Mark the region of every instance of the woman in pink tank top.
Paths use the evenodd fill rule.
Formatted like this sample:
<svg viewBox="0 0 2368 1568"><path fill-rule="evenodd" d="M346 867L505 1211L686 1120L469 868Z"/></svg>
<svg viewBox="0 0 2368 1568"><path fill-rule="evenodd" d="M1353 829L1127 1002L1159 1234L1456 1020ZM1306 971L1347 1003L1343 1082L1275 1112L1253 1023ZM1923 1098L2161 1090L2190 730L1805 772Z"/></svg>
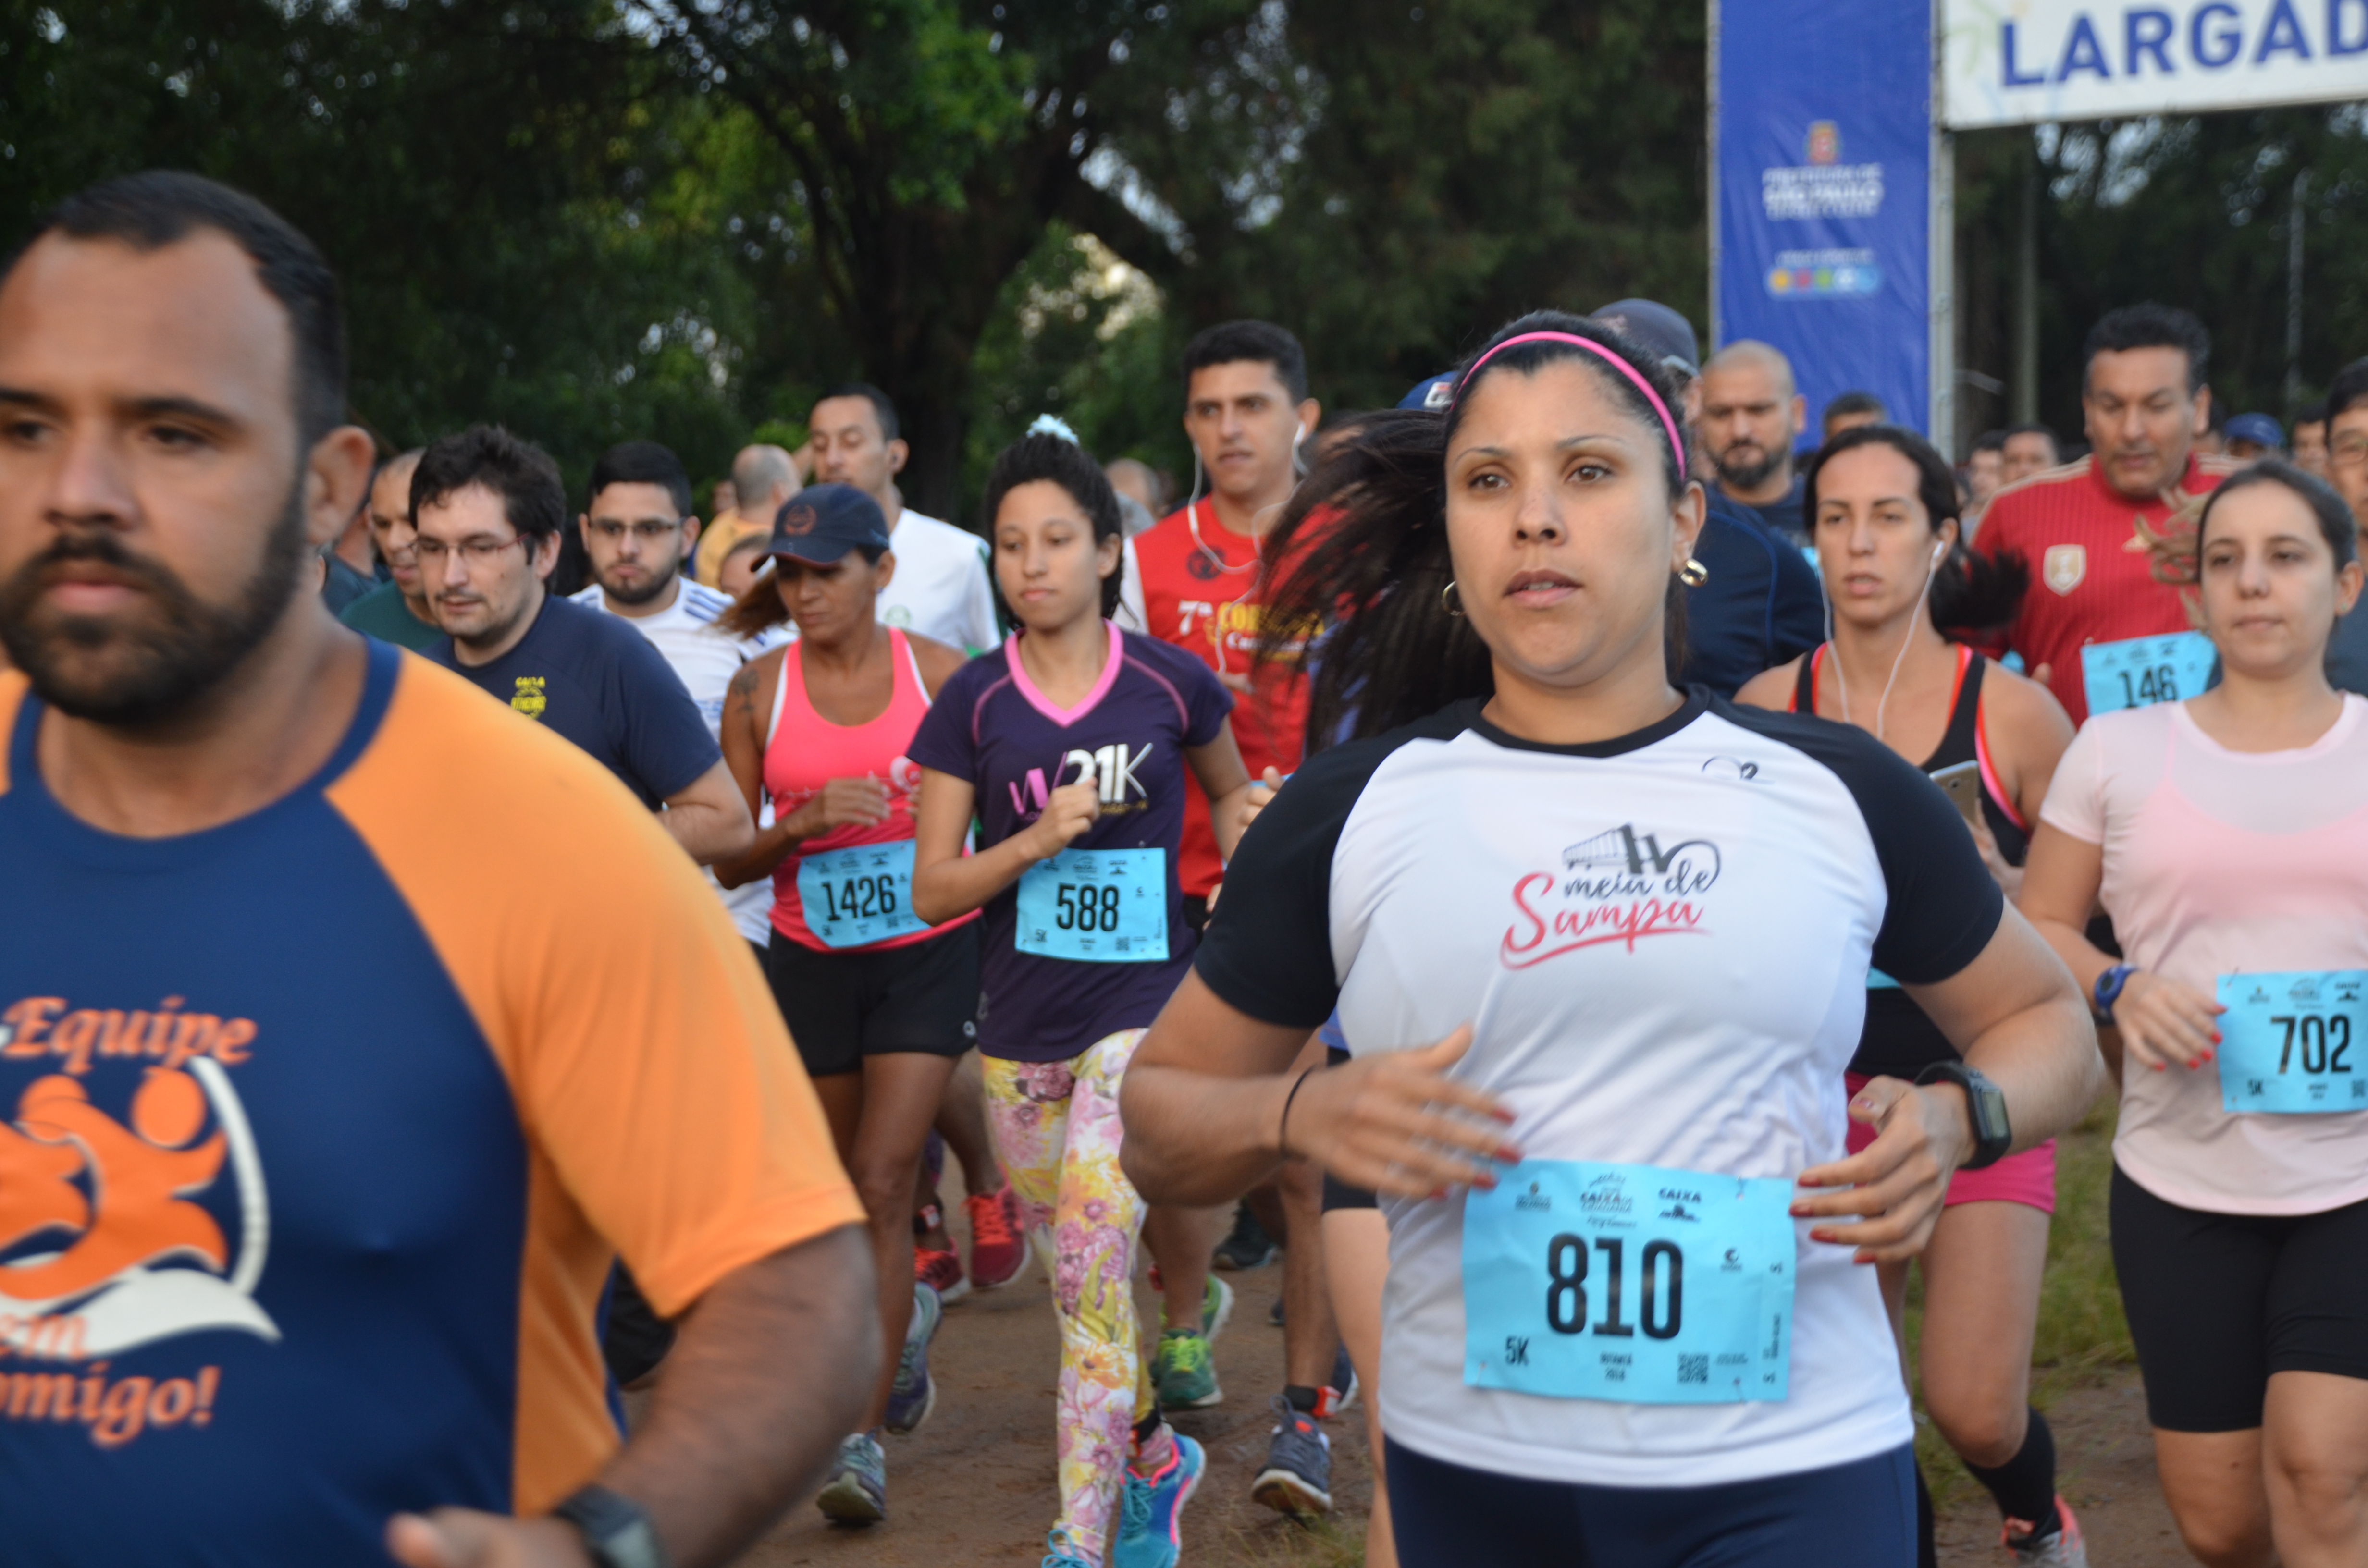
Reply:
<svg viewBox="0 0 2368 1568"><path fill-rule="evenodd" d="M836 484L809 488L780 509L764 573L722 622L740 636L794 620L799 640L746 665L730 686L721 733L726 759L754 814L768 801L773 813L747 854L715 867L727 888L770 876L776 891L765 972L827 1115L838 1153L864 1200L873 1244L884 1343L905 1348L884 1366L858 1431L847 1437L817 1506L832 1518L862 1524L884 1518L884 1462L879 1430L911 1431L928 1414L935 1398L925 1355L942 1303L936 1288L916 1281L910 1229L920 1155L960 1060L974 1042L980 984L975 916L929 926L912 914L913 811L919 773L905 753L935 694L965 659L956 649L878 623L876 599L895 569L880 508L865 493ZM986 1242L999 1215L998 1179L973 1187L973 1240ZM1025 1260L1015 1241L997 1284L1016 1276Z"/></svg>

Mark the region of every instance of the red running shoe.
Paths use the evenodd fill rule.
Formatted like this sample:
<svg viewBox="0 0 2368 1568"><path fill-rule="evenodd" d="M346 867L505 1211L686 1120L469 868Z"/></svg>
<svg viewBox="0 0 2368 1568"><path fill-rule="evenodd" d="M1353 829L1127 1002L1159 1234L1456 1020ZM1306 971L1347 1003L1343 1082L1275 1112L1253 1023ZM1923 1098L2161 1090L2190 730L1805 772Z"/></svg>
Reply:
<svg viewBox="0 0 2368 1568"><path fill-rule="evenodd" d="M990 1290L1008 1285L1020 1276L1030 1255L1030 1244L1017 1224L1017 1199L1008 1182L1005 1187L992 1195L973 1195L964 1199L964 1209L971 1227L972 1244L969 1281L980 1290Z"/></svg>
<svg viewBox="0 0 2368 1568"><path fill-rule="evenodd" d="M941 1304L950 1305L966 1296L972 1288L969 1279L964 1276L958 1255L951 1249L928 1249L916 1245L915 1249L915 1268L916 1279L937 1290Z"/></svg>

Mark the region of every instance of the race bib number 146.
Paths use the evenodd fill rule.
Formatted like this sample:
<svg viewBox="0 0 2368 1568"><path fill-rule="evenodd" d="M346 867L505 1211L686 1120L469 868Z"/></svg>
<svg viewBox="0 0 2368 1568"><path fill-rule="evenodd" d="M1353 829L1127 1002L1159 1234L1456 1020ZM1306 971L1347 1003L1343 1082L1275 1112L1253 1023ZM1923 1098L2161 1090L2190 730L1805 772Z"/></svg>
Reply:
<svg viewBox="0 0 2368 1568"><path fill-rule="evenodd" d="M1791 1183L1643 1165L1587 1162L1528 1161L1502 1174L1495 1190L1470 1192L1464 1210L1463 1271L1467 1329L1465 1383L1548 1396L1663 1404L1782 1401L1787 1396L1796 1242Z"/></svg>

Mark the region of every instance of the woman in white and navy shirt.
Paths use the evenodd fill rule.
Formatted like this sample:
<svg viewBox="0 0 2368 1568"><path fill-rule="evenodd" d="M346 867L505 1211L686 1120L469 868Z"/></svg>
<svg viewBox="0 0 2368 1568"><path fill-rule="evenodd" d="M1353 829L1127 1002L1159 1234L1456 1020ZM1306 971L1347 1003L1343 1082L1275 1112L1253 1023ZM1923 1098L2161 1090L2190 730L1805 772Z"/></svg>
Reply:
<svg viewBox="0 0 2368 1568"><path fill-rule="evenodd" d="M1288 1151L1380 1193L1393 1230L1383 1359L1390 1494L1402 1562L1900 1568L1913 1561L1912 1425L1873 1269L1854 1265L1912 1254L1929 1235L1952 1170L2038 1142L2076 1119L2100 1082L2089 1016L2061 965L2001 897L1943 794L1872 737L1812 719L1739 709L1669 679L1674 613L1702 516L1662 373L1635 346L1591 322L1544 313L1508 325L1464 370L1447 411L1382 415L1302 488L1278 537L1324 507L1336 534L1277 593L1293 613L1334 616L1309 733L1327 735L1353 702L1356 737L1309 760L1244 837L1197 964L1135 1057L1124 1091L1127 1171L1150 1201L1207 1204L1246 1188ZM1869 963L1896 976L1964 1054L1926 1087L1880 1078L1846 1106L1840 1077L1858 1040ZM1338 1068L1290 1077L1281 1071L1337 1004L1356 1056ZM1844 1156L1849 1116L1880 1127L1871 1148Z"/></svg>

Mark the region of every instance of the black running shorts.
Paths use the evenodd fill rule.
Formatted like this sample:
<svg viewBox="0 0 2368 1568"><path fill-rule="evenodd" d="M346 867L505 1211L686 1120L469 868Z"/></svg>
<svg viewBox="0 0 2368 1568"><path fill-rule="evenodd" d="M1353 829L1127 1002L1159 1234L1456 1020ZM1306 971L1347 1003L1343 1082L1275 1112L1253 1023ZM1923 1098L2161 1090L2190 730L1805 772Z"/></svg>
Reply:
<svg viewBox="0 0 2368 1568"><path fill-rule="evenodd" d="M2148 1191L2115 1165L2111 1187L2112 1251L2147 1396L2150 1422L2160 1430L2198 1433L2240 1431L2261 1426L2267 1380L2279 1371L2309 1371L2368 1380L2368 1200L2309 1216L2256 1216L2194 1210L2169 1203Z"/></svg>
<svg viewBox="0 0 2368 1568"><path fill-rule="evenodd" d="M766 972L773 994L811 1077L860 1072L864 1056L913 1051L956 1058L976 1045L976 1016L981 988L978 922L973 921L921 942L874 951L833 952L813 949L777 933L767 949Z"/></svg>

